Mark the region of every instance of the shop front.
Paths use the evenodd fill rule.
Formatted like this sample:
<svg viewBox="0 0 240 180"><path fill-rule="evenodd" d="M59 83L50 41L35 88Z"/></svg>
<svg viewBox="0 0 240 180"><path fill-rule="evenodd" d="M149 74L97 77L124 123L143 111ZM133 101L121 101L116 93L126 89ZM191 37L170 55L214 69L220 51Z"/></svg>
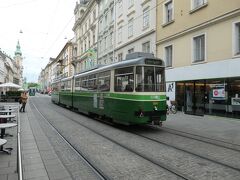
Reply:
<svg viewBox="0 0 240 180"><path fill-rule="evenodd" d="M208 114L211 115L224 116L236 118L240 118L240 73L239 69L240 65L240 58L236 58L217 62L206 63L195 65L176 68L166 69L166 90L167 90L166 94L170 97L171 101L175 101L179 110L187 114L200 115Z"/></svg>
<svg viewBox="0 0 240 180"><path fill-rule="evenodd" d="M229 78L225 79L218 79L200 80L190 81L176 82L176 99L178 106L178 110L183 110L186 114L201 115L207 114L214 115L233 117L240 118L240 78Z"/></svg>

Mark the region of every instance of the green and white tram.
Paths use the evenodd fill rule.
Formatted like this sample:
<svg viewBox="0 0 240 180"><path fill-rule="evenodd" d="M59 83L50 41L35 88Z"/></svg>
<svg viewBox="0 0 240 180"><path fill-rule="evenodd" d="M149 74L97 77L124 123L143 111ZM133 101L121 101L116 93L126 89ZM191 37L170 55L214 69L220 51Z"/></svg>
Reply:
<svg viewBox="0 0 240 180"><path fill-rule="evenodd" d="M126 125L143 124L147 124L151 123L157 125L162 125L162 122L166 120L166 104L165 81L165 70L163 61L147 54L147 55L139 57L138 54L132 54L127 56L126 60L114 64L108 65L84 72L83 72L72 77L59 80L53 83L52 86L53 91L51 97L53 102L57 104L61 104L86 114L102 117L115 123L118 123Z"/></svg>

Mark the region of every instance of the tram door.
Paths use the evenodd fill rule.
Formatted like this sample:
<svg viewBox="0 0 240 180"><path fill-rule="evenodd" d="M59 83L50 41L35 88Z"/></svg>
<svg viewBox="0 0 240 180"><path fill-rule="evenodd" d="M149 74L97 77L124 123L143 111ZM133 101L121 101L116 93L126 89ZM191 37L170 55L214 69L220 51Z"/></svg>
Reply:
<svg viewBox="0 0 240 180"><path fill-rule="evenodd" d="M205 86L204 81L191 81L185 83L185 113L189 114L198 115L203 115L205 110Z"/></svg>

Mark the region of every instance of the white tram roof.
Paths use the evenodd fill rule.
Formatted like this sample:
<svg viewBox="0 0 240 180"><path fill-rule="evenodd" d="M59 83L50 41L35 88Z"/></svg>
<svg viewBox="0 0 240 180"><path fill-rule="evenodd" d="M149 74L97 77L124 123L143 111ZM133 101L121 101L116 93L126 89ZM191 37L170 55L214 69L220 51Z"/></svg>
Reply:
<svg viewBox="0 0 240 180"><path fill-rule="evenodd" d="M161 59L153 57L137 57L139 58L131 59L127 59L123 61L114 63L109 65L102 65L98 66L93 69L86 71L83 72L79 74L75 75L74 76L76 78L87 75L94 74L92 73L104 72L108 70L112 70L118 68L122 68L130 66L139 65L144 65L148 64L144 61L147 59L152 60L157 60L161 61L161 65L158 65L164 67L164 61L161 60ZM73 76L61 79L60 79L52 83L56 83L60 81L67 81L72 79L74 77ZM149 64L147 65L152 65L150 64Z"/></svg>
<svg viewBox="0 0 240 180"><path fill-rule="evenodd" d="M164 63L161 59L155 58L148 58L144 57L140 57L135 59L126 60L119 62L114 63L109 65L101 66L103 67L96 68L92 70L86 71L88 72L83 72L74 76L77 77L75 78L79 77L94 73L107 71L108 70L112 70L118 68L122 68L130 66L139 65L146 65L146 64L145 60L148 59L157 60L161 61L161 65L158 65L164 67ZM151 65L150 63L149 65Z"/></svg>

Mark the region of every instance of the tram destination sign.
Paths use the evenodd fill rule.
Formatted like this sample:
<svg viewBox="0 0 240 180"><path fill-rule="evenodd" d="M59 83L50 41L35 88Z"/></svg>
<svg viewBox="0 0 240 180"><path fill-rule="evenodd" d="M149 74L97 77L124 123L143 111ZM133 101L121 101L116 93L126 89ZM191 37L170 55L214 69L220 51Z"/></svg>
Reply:
<svg viewBox="0 0 240 180"><path fill-rule="evenodd" d="M153 59L145 59L145 64L156 65L162 66L163 64L161 60Z"/></svg>

